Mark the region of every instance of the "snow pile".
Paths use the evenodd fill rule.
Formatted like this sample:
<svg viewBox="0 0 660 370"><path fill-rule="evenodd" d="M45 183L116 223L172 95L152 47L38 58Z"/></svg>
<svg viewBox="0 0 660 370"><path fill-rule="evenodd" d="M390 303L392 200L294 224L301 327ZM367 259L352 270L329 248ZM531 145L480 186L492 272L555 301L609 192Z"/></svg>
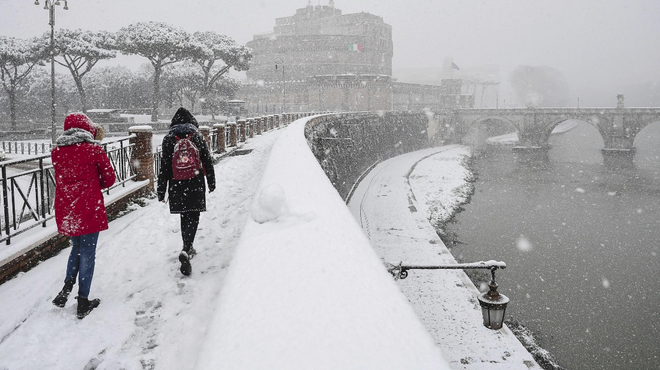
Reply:
<svg viewBox="0 0 660 370"><path fill-rule="evenodd" d="M275 220L286 212L287 208L286 201L286 196L282 187L277 184L270 184L263 187L260 191L252 207L251 212L252 218L258 223L262 223Z"/></svg>

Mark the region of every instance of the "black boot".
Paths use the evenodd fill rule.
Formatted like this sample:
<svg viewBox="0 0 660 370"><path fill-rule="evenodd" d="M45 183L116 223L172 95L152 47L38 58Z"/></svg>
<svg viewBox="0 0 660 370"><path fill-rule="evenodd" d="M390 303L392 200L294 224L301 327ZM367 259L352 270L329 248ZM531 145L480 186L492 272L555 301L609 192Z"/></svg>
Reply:
<svg viewBox="0 0 660 370"><path fill-rule="evenodd" d="M179 255L179 260L181 263L180 269L181 273L185 276L189 276L191 274L192 268L191 264L190 263L190 258L188 254L185 250L182 250Z"/></svg>
<svg viewBox="0 0 660 370"><path fill-rule="evenodd" d="M77 309L77 315L78 319L82 319L88 315L92 310L99 306L101 300L97 299L89 300L85 298L77 297L76 298L78 302Z"/></svg>
<svg viewBox="0 0 660 370"><path fill-rule="evenodd" d="M68 299L68 297L71 292L75 282L75 278L72 278L65 282L64 286L61 291L60 291L52 302L55 306L60 307L64 307Z"/></svg>

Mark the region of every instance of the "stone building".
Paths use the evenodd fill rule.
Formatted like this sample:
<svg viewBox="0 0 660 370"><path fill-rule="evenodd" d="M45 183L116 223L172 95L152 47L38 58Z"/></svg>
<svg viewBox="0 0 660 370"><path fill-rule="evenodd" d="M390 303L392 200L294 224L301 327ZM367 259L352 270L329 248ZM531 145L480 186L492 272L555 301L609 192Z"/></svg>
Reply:
<svg viewBox="0 0 660 370"><path fill-rule="evenodd" d="M253 60L247 73L248 83L244 84L238 93L238 98L245 101L247 111L255 114L303 111L353 111L438 109L442 107L471 106L473 98L460 95L461 80L446 80L439 85L412 84L397 82L392 76L393 43L391 26L385 23L381 17L367 13L344 14L334 6L334 1L330 0L328 5L307 6L297 10L295 15L276 19L276 25L271 33L257 35L245 45L253 50Z"/></svg>

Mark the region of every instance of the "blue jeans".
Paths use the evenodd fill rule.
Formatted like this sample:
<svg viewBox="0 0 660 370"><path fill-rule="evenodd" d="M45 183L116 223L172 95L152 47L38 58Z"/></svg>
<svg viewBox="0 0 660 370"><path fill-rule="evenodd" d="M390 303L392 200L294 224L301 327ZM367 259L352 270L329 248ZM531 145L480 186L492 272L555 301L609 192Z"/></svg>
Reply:
<svg viewBox="0 0 660 370"><path fill-rule="evenodd" d="M88 298L94 271L95 261L96 247L99 235L99 232L79 236L71 237L72 247L68 261L65 283L68 281L74 281L78 275L79 285L78 296L82 298Z"/></svg>

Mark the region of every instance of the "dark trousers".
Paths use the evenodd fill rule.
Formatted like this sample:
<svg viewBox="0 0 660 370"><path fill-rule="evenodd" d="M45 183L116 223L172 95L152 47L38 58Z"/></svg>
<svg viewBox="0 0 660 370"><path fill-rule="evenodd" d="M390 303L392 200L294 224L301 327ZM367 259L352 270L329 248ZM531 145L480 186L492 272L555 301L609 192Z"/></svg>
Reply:
<svg viewBox="0 0 660 370"><path fill-rule="evenodd" d="M198 226L199 222L200 212L196 211L191 212L185 212L180 214L181 226L181 233L184 244L188 244L192 245L194 241Z"/></svg>

